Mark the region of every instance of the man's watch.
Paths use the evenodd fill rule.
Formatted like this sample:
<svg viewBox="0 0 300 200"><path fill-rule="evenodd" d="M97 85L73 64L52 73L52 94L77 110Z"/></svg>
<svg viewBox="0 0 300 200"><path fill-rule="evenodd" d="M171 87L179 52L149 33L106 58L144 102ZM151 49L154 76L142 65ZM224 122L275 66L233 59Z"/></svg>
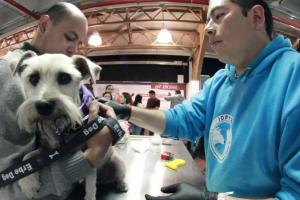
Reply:
<svg viewBox="0 0 300 200"><path fill-rule="evenodd" d="M113 137L112 145L115 145L125 134L125 132L121 127L118 121L115 119L111 117L110 117L106 119L105 119L104 123L112 132L112 139Z"/></svg>

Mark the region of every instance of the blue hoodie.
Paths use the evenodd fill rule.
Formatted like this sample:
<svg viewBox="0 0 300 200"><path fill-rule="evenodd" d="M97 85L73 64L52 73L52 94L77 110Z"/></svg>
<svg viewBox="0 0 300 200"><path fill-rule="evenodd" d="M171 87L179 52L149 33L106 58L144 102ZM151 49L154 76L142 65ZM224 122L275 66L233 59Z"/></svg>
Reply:
<svg viewBox="0 0 300 200"><path fill-rule="evenodd" d="M292 49L290 41L282 36L278 36L268 44L243 73L237 78L235 66L227 64L225 68L219 71L204 85L204 90L195 95L192 99L165 112L167 121L165 131L166 135L179 138L187 138L194 141L203 136L205 137L205 150L207 161L206 172L207 186L210 191L223 192L233 191L235 197L252 197L260 198L273 197L277 199L292 200L300 200L300 55Z"/></svg>

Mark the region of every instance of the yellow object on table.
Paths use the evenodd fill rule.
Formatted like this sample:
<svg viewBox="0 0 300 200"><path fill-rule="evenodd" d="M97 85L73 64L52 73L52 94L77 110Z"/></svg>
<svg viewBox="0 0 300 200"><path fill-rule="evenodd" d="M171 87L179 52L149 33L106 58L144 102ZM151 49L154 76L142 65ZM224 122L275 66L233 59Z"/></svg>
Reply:
<svg viewBox="0 0 300 200"><path fill-rule="evenodd" d="M175 159L175 160L165 163L165 166L171 169L176 170L180 167L185 165L186 163L186 161L182 159Z"/></svg>

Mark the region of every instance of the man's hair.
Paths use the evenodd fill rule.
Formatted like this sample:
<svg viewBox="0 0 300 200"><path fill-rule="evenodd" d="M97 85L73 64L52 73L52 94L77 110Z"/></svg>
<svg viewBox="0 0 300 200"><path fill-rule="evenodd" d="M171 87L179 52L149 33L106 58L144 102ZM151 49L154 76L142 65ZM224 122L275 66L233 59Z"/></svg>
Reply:
<svg viewBox="0 0 300 200"><path fill-rule="evenodd" d="M180 90L176 90L175 93L176 94L181 94L181 91Z"/></svg>
<svg viewBox="0 0 300 200"><path fill-rule="evenodd" d="M62 21L66 16L70 15L70 10L66 3L62 2L58 3L57 3L52 6L43 14L48 15L49 15L50 19L54 25Z"/></svg>
<svg viewBox="0 0 300 200"><path fill-rule="evenodd" d="M110 96L110 100L113 100L112 94L109 92L104 92L102 95L103 98L106 94L109 94Z"/></svg>
<svg viewBox="0 0 300 200"><path fill-rule="evenodd" d="M132 105L132 99L131 95L127 92L122 92L122 94L125 99L125 104L129 104Z"/></svg>
<svg viewBox="0 0 300 200"><path fill-rule="evenodd" d="M155 91L153 90L151 90L147 93L151 94L155 94Z"/></svg>
<svg viewBox="0 0 300 200"><path fill-rule="evenodd" d="M137 103L142 103L142 96L139 94L138 93L135 97L135 99L133 103L134 106L137 106L139 104Z"/></svg>
<svg viewBox="0 0 300 200"><path fill-rule="evenodd" d="M105 89L106 90L110 87L114 87L110 84L106 86Z"/></svg>
<svg viewBox="0 0 300 200"><path fill-rule="evenodd" d="M232 2L239 5L240 6L242 10L242 14L247 17L247 13L253 6L257 5L261 5L264 9L265 13L265 28L268 35L270 39L272 39L273 31L273 20L271 11L268 5L265 1L266 0L229 0Z"/></svg>

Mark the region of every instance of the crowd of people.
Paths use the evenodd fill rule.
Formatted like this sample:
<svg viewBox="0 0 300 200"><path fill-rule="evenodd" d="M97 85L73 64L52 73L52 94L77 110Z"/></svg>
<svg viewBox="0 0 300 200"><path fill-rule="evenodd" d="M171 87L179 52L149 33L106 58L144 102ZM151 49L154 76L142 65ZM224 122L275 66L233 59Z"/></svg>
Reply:
<svg viewBox="0 0 300 200"><path fill-rule="evenodd" d="M143 102L143 97L141 94L137 94L125 92L117 93L114 92L114 86L111 84L105 86L105 90L102 94L102 97L95 97L96 99L103 98L107 99L107 100L116 102L120 104L124 104L137 107L149 109L160 109L160 105L161 101L156 96L156 92L153 90L149 90L148 93L148 97L147 101L144 105ZM181 90L177 90L176 89L174 97L173 95L172 97L170 91L168 97L165 98L166 101L171 101L170 107L171 106L172 107L183 102L184 98L181 94ZM130 123L129 126L129 130L130 134L137 135L153 135L153 132ZM88 87L91 88L91 93L93 93L93 87Z"/></svg>

